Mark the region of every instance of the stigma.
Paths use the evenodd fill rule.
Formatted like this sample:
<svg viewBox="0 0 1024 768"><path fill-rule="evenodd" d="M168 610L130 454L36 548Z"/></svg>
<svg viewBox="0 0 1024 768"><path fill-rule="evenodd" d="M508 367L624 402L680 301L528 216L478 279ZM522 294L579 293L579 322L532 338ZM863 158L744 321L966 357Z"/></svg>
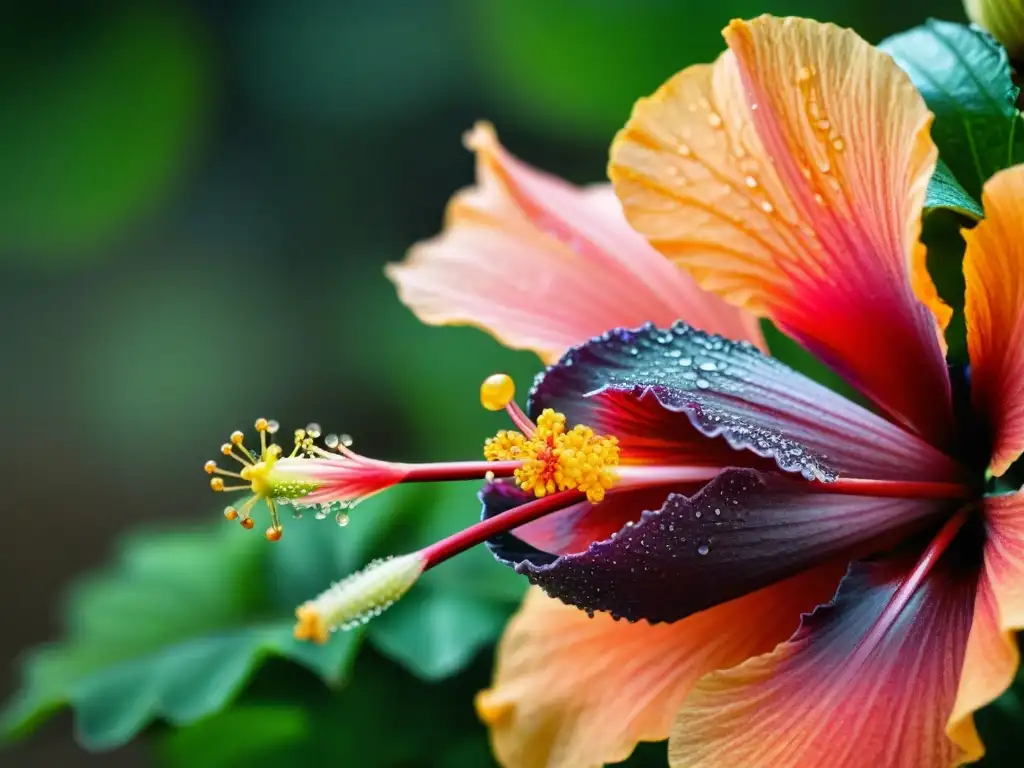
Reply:
<svg viewBox="0 0 1024 768"><path fill-rule="evenodd" d="M515 387L509 375L496 374L483 381L480 392L481 405L492 411L505 410L517 430L501 430L483 444L484 461L474 461L410 464L377 460L354 453L348 436L326 435L320 445L321 429L316 423L295 431L293 448L287 456L273 438L280 428L276 421L260 418L254 424L259 437L258 449L246 446L244 433L236 430L221 447L221 453L241 465L232 469L221 468L215 461L207 461L203 469L212 476L209 484L215 492L244 492L249 494L241 504L226 506L224 516L248 529L256 527L251 513L262 500L269 511L270 524L265 533L267 540L278 541L283 533L279 505L290 505L298 517L305 508L315 508L318 520L333 513L339 525L347 525L350 511L359 503L399 483L477 479L512 478L521 489L539 498L566 491L580 491L590 503L599 503L618 480L619 446L616 437L599 435L586 425L567 426L565 416L548 408L534 422L514 403Z"/></svg>

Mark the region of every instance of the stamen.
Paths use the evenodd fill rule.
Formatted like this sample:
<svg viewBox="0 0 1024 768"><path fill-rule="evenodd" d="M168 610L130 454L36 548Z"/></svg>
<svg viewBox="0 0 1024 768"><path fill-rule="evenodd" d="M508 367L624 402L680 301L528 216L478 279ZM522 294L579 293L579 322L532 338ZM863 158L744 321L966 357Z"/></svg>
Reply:
<svg viewBox="0 0 1024 768"><path fill-rule="evenodd" d="M928 481L901 481L848 478L840 478L832 482L810 481L806 484L812 492L891 498L904 498L969 499L977 496L977 491L967 485L959 483Z"/></svg>
<svg viewBox="0 0 1024 768"><path fill-rule="evenodd" d="M496 410L505 407L514 423L522 428L522 432L502 430L485 442L484 457L490 461L520 461L522 466L514 472L519 487L540 497L561 491L577 489L585 492L590 503L599 503L616 481L615 468L619 461L618 441L615 437L598 435L589 427L580 424L567 431L565 415L546 408L534 424L528 420L511 398L514 394L514 384L506 374L494 374L481 385L481 402L487 409Z"/></svg>

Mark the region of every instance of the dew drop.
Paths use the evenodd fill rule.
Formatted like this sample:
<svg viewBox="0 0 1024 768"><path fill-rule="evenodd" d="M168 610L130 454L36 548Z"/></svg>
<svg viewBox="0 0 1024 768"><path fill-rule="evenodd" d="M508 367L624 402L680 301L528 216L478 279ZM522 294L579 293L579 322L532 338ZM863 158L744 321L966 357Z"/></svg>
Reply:
<svg viewBox="0 0 1024 768"><path fill-rule="evenodd" d="M267 422L267 432L270 434L274 434L278 432L280 428L279 422L275 420L271 420Z"/></svg>
<svg viewBox="0 0 1024 768"><path fill-rule="evenodd" d="M344 527L348 525L350 520L349 515L343 511L339 511L334 518L336 522L339 526Z"/></svg>
<svg viewBox="0 0 1024 768"><path fill-rule="evenodd" d="M328 514L327 507L321 506L316 509L315 515L316 520L322 520L326 518Z"/></svg>
<svg viewBox="0 0 1024 768"><path fill-rule="evenodd" d="M797 83L805 83L811 80L813 76L813 72L810 68L806 66L801 66L797 73Z"/></svg>
<svg viewBox="0 0 1024 768"><path fill-rule="evenodd" d="M828 160L823 160L818 163L819 170L823 173L827 173L831 170L831 166Z"/></svg>
<svg viewBox="0 0 1024 768"><path fill-rule="evenodd" d="M762 201L760 205L761 210L768 214L772 213L774 211L774 207L771 202L767 201Z"/></svg>
<svg viewBox="0 0 1024 768"><path fill-rule="evenodd" d="M695 511L695 518L699 519L700 518L702 517L702 513L700 510L696 510L698 511Z"/></svg>
<svg viewBox="0 0 1024 768"><path fill-rule="evenodd" d="M711 127L717 128L721 127L723 122L721 117L718 113L714 112L710 112L708 115L708 122Z"/></svg>
<svg viewBox="0 0 1024 768"><path fill-rule="evenodd" d="M758 182L756 178L748 175L745 179L745 182L748 188L754 189L758 187Z"/></svg>
<svg viewBox="0 0 1024 768"><path fill-rule="evenodd" d="M305 430L309 437L316 439L320 436L321 432L321 428L319 424L315 423L310 423L306 426Z"/></svg>
<svg viewBox="0 0 1024 768"><path fill-rule="evenodd" d="M324 439L324 443L326 447L333 450L337 448L340 443L340 439L338 435L332 433L327 435Z"/></svg>
<svg viewBox="0 0 1024 768"><path fill-rule="evenodd" d="M845 146L845 141L841 138L836 138L832 143L833 149L838 152L844 151Z"/></svg>
<svg viewBox="0 0 1024 768"><path fill-rule="evenodd" d="M704 362L699 365L700 370L708 372L712 372L717 370L717 364L713 362L709 361L708 362Z"/></svg>
<svg viewBox="0 0 1024 768"><path fill-rule="evenodd" d="M705 556L709 553L710 549L706 544L702 544L698 546L697 551L700 556Z"/></svg>
<svg viewBox="0 0 1024 768"><path fill-rule="evenodd" d="M680 144L677 149L678 154L683 157L689 157L692 155L692 151L688 144Z"/></svg>
<svg viewBox="0 0 1024 768"><path fill-rule="evenodd" d="M721 510L720 508L716 508L714 511L714 513L716 516L720 516L721 514Z"/></svg>
<svg viewBox="0 0 1024 768"><path fill-rule="evenodd" d="M341 445L346 447L350 447L353 443L353 439L350 435L346 434L342 434L339 438Z"/></svg>
<svg viewBox="0 0 1024 768"><path fill-rule="evenodd" d="M817 121L816 125L818 129L824 132L830 129L831 125L829 120L824 118Z"/></svg>
<svg viewBox="0 0 1024 768"><path fill-rule="evenodd" d="M819 193L815 193L814 198L816 202L820 205L824 205L825 204L825 200L823 196Z"/></svg>
<svg viewBox="0 0 1024 768"><path fill-rule="evenodd" d="M707 380L702 378L698 378L695 383L698 388L703 389L708 389L710 386L710 382Z"/></svg>

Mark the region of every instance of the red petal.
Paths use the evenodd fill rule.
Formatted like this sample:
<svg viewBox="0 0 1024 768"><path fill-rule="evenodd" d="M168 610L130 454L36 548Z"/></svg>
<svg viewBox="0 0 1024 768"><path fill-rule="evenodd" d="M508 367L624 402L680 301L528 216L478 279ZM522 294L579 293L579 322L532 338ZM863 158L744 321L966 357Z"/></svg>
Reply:
<svg viewBox="0 0 1024 768"><path fill-rule="evenodd" d="M888 768L938 768L952 765L961 752L945 735L944 726L953 705L973 607L977 570L963 566L952 549L930 572L895 624L870 647L861 646L896 590L914 566L914 558L902 557L855 565L840 586L834 605L819 609L805 619L796 635L771 653L702 679L679 712L670 741L670 765L691 768L802 768L815 765L842 768L881 766Z"/></svg>

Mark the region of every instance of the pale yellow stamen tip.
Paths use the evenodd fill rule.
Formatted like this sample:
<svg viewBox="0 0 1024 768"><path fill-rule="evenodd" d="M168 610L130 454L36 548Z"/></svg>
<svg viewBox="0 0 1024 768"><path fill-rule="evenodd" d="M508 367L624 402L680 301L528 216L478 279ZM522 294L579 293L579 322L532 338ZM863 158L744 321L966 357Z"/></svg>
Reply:
<svg viewBox="0 0 1024 768"><path fill-rule="evenodd" d="M231 443L223 443L220 449L223 455L231 455L233 447Z"/></svg>
<svg viewBox="0 0 1024 768"><path fill-rule="evenodd" d="M292 635L298 640L308 640L318 644L325 644L330 637L329 630L321 616L311 604L304 604L296 610L297 622Z"/></svg>
<svg viewBox="0 0 1024 768"><path fill-rule="evenodd" d="M232 506L227 506L224 511L224 515L227 520L233 521L237 519L239 515L238 510Z"/></svg>
<svg viewBox="0 0 1024 768"><path fill-rule="evenodd" d="M298 639L308 639L318 643L326 642L330 631L337 629L346 630L365 623L382 612L407 592L423 572L426 563L420 553L415 553L402 556L374 561L364 569L333 585L316 598L303 604L296 611L297 622L293 635Z"/></svg>
<svg viewBox="0 0 1024 768"><path fill-rule="evenodd" d="M499 411L505 408L513 399L515 395L515 384L511 377L506 374L492 374L481 384L480 393L481 404L486 410Z"/></svg>
<svg viewBox="0 0 1024 768"><path fill-rule="evenodd" d="M282 536L282 528L273 526L271 526L265 531L265 536L268 541L275 542L280 540Z"/></svg>
<svg viewBox="0 0 1024 768"><path fill-rule="evenodd" d="M244 434L240 431L235 431L230 435L230 439L231 443L235 445L239 445L243 442L244 438Z"/></svg>
<svg viewBox="0 0 1024 768"><path fill-rule="evenodd" d="M204 463L204 469L208 474L212 474L216 471L217 467L216 462L211 460Z"/></svg>
<svg viewBox="0 0 1024 768"><path fill-rule="evenodd" d="M241 526L247 530L251 530L254 526L254 520L250 517L244 517L240 522Z"/></svg>
<svg viewBox="0 0 1024 768"><path fill-rule="evenodd" d="M260 418L255 421L255 429L258 431L263 432L268 430L269 423L267 419L263 418Z"/></svg>
<svg viewBox="0 0 1024 768"><path fill-rule="evenodd" d="M210 486L213 491L219 492L224 490L224 480L218 477L210 479Z"/></svg>

